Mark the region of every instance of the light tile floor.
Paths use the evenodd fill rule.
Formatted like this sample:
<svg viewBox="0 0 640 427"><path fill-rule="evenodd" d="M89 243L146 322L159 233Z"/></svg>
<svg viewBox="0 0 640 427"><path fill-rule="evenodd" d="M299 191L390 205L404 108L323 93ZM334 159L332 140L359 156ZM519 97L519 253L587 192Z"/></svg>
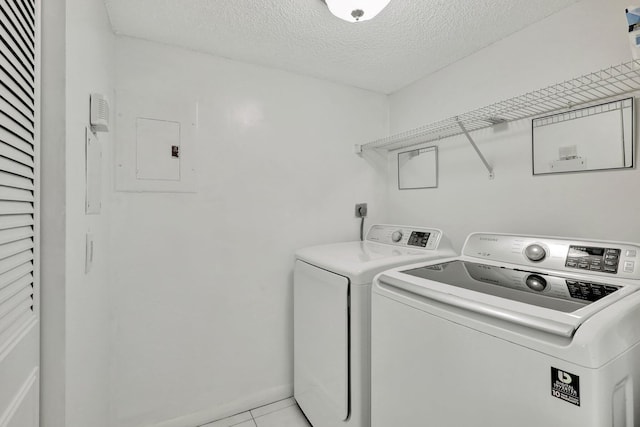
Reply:
<svg viewBox="0 0 640 427"><path fill-rule="evenodd" d="M297 405L293 398L288 398L223 419L206 424L200 427L301 427L311 427Z"/></svg>

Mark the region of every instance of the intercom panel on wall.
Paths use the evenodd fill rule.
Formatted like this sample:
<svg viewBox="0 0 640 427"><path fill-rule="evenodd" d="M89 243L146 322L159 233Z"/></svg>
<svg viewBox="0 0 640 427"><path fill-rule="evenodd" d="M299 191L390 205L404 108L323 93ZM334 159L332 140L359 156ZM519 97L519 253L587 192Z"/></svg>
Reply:
<svg viewBox="0 0 640 427"><path fill-rule="evenodd" d="M110 127L109 125L110 113L109 103L103 94L95 93L90 94L90 123L93 131L98 132L108 132Z"/></svg>
<svg viewBox="0 0 640 427"><path fill-rule="evenodd" d="M121 91L117 92L116 149L116 189L120 191L145 192L196 192L195 152L197 125L197 101L173 96L165 99L157 93L146 93L138 91Z"/></svg>

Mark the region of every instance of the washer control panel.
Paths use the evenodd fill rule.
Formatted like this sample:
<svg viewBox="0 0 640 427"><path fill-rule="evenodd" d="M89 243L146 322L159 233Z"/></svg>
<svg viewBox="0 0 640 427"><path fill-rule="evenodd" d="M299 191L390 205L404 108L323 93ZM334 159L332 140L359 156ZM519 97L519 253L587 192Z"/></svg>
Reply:
<svg viewBox="0 0 640 427"><path fill-rule="evenodd" d="M441 239L442 233L440 230L417 227L412 227L388 225L373 225L367 233L366 240L369 241L397 246L429 250L433 250L437 249Z"/></svg>
<svg viewBox="0 0 640 427"><path fill-rule="evenodd" d="M621 253L621 249L617 248L596 247L584 246L570 246L565 265L567 267L595 271L599 271L615 275L618 271Z"/></svg>
<svg viewBox="0 0 640 427"><path fill-rule="evenodd" d="M474 233L469 235L462 250L462 254L470 257L509 263L531 267L535 266L541 268L603 276L623 278L640 280L640 245L631 243L578 240L571 240L562 238L535 236L526 236L492 233ZM531 286L540 288L540 283L532 281Z"/></svg>

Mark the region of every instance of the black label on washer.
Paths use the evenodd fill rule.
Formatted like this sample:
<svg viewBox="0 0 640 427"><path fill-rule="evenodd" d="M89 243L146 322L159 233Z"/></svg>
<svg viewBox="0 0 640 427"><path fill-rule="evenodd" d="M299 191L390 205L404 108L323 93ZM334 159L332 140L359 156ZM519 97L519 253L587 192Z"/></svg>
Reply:
<svg viewBox="0 0 640 427"><path fill-rule="evenodd" d="M580 407L580 397L579 376L573 374L553 367L551 367L551 392L552 396Z"/></svg>

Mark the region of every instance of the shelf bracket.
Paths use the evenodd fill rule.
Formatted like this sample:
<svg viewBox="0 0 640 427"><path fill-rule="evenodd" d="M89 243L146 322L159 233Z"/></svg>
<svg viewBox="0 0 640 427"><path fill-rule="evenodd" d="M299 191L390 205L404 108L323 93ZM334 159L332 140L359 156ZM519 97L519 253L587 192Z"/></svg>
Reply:
<svg viewBox="0 0 640 427"><path fill-rule="evenodd" d="M493 170L471 136L461 121L460 122L456 117L456 121L461 130L473 147L483 163L489 173L489 179L494 179L495 175Z"/></svg>

